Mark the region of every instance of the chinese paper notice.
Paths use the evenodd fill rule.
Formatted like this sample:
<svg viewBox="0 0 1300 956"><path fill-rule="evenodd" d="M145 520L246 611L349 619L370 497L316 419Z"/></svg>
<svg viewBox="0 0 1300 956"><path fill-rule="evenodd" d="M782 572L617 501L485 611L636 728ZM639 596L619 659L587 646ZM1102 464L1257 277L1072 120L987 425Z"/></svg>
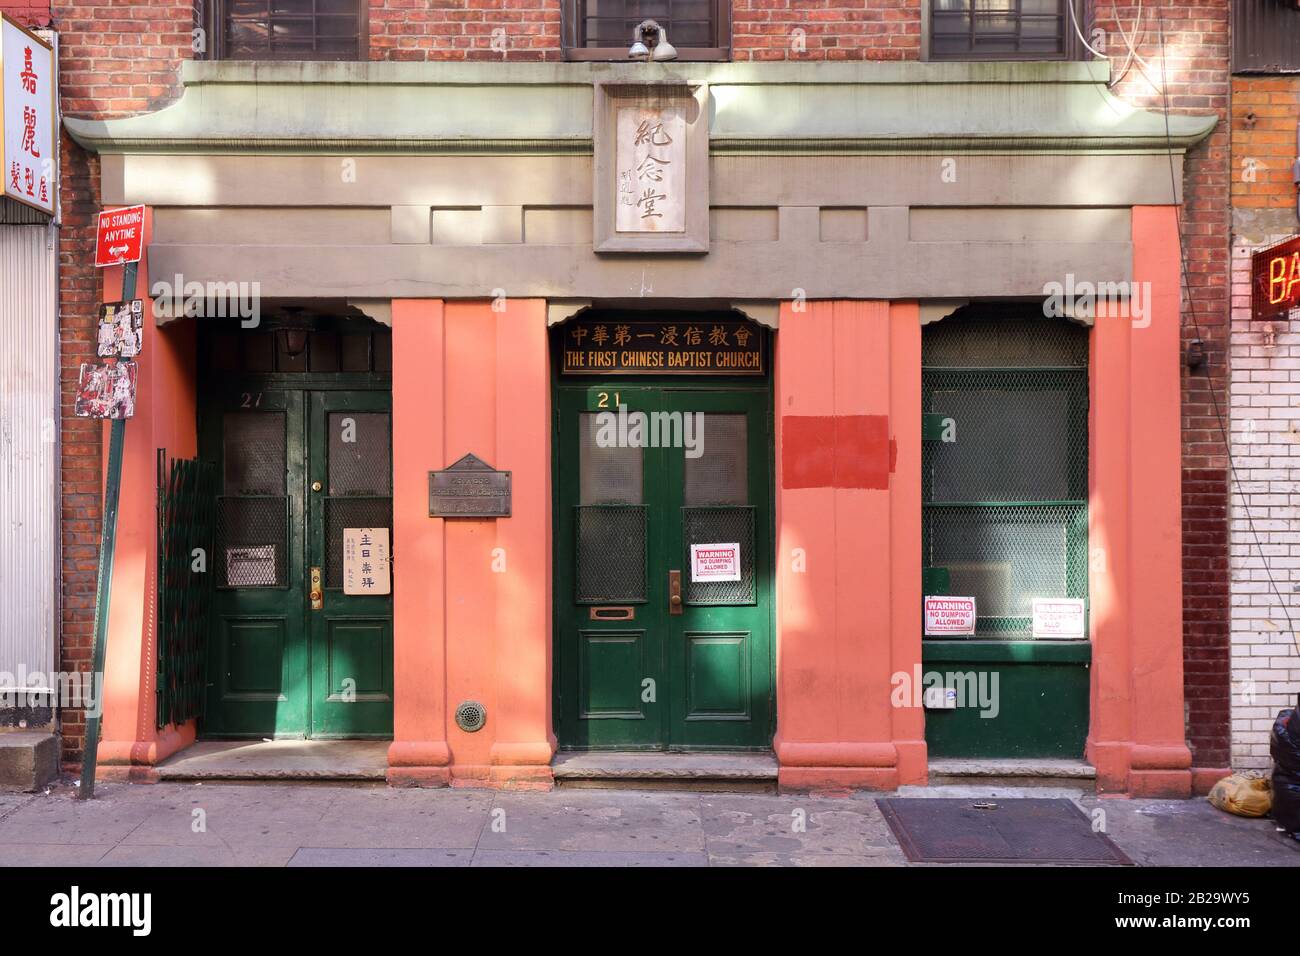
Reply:
<svg viewBox="0 0 1300 956"><path fill-rule="evenodd" d="M350 528L343 531L344 585L343 590L346 595L387 595L391 592L389 533L388 528Z"/></svg>

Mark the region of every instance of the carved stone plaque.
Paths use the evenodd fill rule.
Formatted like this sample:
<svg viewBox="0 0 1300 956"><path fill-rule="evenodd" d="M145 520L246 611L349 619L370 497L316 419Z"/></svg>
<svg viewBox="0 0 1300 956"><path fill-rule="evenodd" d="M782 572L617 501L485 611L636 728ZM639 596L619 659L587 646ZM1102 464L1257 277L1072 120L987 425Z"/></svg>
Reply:
<svg viewBox="0 0 1300 956"><path fill-rule="evenodd" d="M686 217L686 125L683 110L679 107L660 108L636 106L618 107L616 127L616 172L617 180L616 231L620 233L684 232Z"/></svg>
<svg viewBox="0 0 1300 956"><path fill-rule="evenodd" d="M510 517L512 504L511 471L497 471L473 454L467 454L444 471L429 471L429 517L457 518Z"/></svg>
<svg viewBox="0 0 1300 956"><path fill-rule="evenodd" d="M592 137L595 154L593 193L593 248L597 253L708 253L709 245L708 89L705 84L679 81L664 83L597 83Z"/></svg>

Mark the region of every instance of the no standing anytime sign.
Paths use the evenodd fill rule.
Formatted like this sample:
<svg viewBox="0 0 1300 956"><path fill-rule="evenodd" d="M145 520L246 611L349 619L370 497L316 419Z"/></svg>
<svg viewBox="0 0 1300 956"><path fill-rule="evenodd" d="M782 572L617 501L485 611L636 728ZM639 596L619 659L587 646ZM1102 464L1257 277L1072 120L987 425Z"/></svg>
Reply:
<svg viewBox="0 0 1300 956"><path fill-rule="evenodd" d="M99 214L95 258L95 267L104 267L139 261L142 255L144 212L144 205L103 211Z"/></svg>

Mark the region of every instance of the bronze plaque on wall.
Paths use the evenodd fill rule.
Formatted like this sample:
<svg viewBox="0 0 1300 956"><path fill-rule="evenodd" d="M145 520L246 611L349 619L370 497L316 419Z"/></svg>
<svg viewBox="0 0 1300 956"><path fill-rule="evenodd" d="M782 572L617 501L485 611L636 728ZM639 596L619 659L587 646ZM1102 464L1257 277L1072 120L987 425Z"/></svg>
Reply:
<svg viewBox="0 0 1300 956"><path fill-rule="evenodd" d="M704 318L700 321L666 320L641 320L615 321L574 319L563 327L562 373L567 375L690 374L761 375L765 373L764 337L760 329L745 321Z"/></svg>
<svg viewBox="0 0 1300 956"><path fill-rule="evenodd" d="M511 471L498 471L472 454L467 454L444 471L429 471L429 517L456 518L511 517Z"/></svg>

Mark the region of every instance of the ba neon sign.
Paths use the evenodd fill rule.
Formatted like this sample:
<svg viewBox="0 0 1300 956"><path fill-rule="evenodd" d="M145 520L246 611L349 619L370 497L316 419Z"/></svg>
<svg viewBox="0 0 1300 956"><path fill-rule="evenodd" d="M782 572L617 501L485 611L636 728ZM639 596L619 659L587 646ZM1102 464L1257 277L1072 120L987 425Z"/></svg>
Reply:
<svg viewBox="0 0 1300 956"><path fill-rule="evenodd" d="M1300 235L1273 247L1254 254L1252 261L1252 314L1256 320L1268 320L1287 319L1292 310L1300 308Z"/></svg>

